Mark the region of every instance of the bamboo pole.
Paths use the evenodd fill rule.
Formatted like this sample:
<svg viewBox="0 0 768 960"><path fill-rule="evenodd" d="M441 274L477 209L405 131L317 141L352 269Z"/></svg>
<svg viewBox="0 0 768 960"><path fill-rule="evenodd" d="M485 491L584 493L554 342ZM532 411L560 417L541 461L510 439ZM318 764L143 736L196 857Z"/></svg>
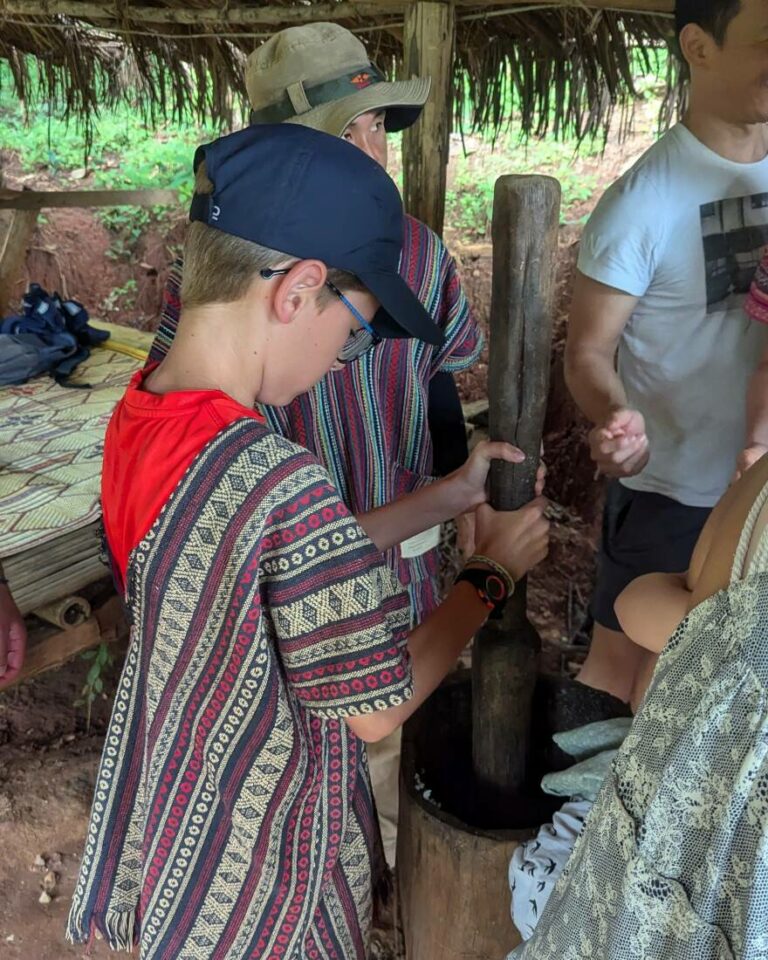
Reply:
<svg viewBox="0 0 768 960"><path fill-rule="evenodd" d="M403 75L406 79L415 76L430 77L432 84L430 96L417 123L407 129L403 136L404 202L408 212L425 223L440 235L443 229L453 89L452 74L455 37L455 7L453 3L418 0L406 12L404 40Z"/></svg>
<svg viewBox="0 0 768 960"><path fill-rule="evenodd" d="M265 6L259 7L225 6L197 10L189 7L151 7L82 2L75 0L0 0L0 13L6 16L43 17L61 16L84 20L108 21L117 25L128 22L191 25L199 24L279 27L319 20L352 20L364 18L371 20L392 14L404 14L415 4L410 0L342 0L338 3L314 3L303 6ZM622 12L671 15L674 11L674 0L546 0L486 0L482 4L472 0L455 0L460 20L463 13L470 11L473 18L487 9L509 8L511 14L517 6L529 9L555 7L566 9L577 7L593 10L613 10Z"/></svg>
<svg viewBox="0 0 768 960"><path fill-rule="evenodd" d="M392 14L405 14L418 0L343 0L337 3L314 3L296 7L272 5L258 7L233 5L204 9L121 5L106 3L80 2L75 0L0 0L0 16L61 16L94 21L108 21L117 25L133 22L151 24L272 26L276 27L321 20L353 20L363 18L372 19ZM514 7L577 8L646 14L671 15L674 10L674 0L566 0L537 4L527 0L454 0L459 13L472 10L473 16L484 9L507 8L514 13Z"/></svg>
<svg viewBox="0 0 768 960"><path fill-rule="evenodd" d="M178 203L178 194L172 189L149 189L147 190L94 190L72 191L22 191L0 190L0 210L35 211L46 208L79 208L130 205L140 206L173 205Z"/></svg>
<svg viewBox="0 0 768 960"><path fill-rule="evenodd" d="M489 437L515 444L527 455L524 463L517 465L495 460L491 472L490 502L496 510L516 510L533 498L548 391L560 193L558 181L545 176L505 176L496 181L493 214L493 263L489 366ZM514 820L522 814L530 732L532 698L538 670L540 638L526 616L525 580L518 583L501 619L490 619L476 638L472 660L473 760L478 786L487 814L496 818L499 826L529 826Z"/></svg>
<svg viewBox="0 0 768 960"><path fill-rule="evenodd" d="M352 19L366 16L372 17L393 12L402 13L408 5L407 0L344 0L338 3L314 3L304 6L221 6L197 9L186 7L154 7L85 2L71 0L0 0L0 13L16 16L47 16L58 15L87 20L113 20L121 23L129 20L138 22L187 25L204 24L256 25L280 26L313 21Z"/></svg>
<svg viewBox="0 0 768 960"><path fill-rule="evenodd" d="M38 214L36 210L14 210L0 214L0 317L5 316L11 309L14 288L21 274L28 247L35 230Z"/></svg>

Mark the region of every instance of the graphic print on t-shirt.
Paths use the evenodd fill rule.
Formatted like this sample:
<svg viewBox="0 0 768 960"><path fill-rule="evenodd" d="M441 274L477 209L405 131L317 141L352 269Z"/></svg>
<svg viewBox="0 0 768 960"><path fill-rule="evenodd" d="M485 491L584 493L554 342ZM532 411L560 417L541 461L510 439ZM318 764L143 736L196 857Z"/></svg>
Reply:
<svg viewBox="0 0 768 960"><path fill-rule="evenodd" d="M768 193L764 192L736 198L730 198L701 205L700 212L705 261L707 312L733 309L743 302L764 251L768 246Z"/></svg>

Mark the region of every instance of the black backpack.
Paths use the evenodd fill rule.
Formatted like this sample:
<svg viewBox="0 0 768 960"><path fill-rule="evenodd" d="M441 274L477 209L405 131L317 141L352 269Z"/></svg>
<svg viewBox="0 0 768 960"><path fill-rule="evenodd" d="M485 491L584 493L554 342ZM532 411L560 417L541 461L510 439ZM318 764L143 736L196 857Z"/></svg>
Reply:
<svg viewBox="0 0 768 960"><path fill-rule="evenodd" d="M0 322L0 386L25 383L34 376L47 372L61 385L87 387L86 384L68 384L67 380L77 366L90 355L90 347L109 338L109 332L95 329L88 324L88 314L82 304L74 300L62 301L57 292L50 296L40 285L32 283L24 297L21 314L7 318Z"/></svg>

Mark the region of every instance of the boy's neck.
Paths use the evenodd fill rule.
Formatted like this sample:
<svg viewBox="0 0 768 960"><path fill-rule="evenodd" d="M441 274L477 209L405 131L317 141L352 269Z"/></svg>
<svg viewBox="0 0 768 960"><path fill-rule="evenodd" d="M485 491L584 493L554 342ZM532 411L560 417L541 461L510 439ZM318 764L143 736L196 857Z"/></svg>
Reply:
<svg viewBox="0 0 768 960"><path fill-rule="evenodd" d="M249 342L232 304L217 305L182 311L176 334L167 355L159 367L148 376L144 383L144 388L155 394L199 390L220 390L247 408L253 408L260 389L263 369L255 343Z"/></svg>

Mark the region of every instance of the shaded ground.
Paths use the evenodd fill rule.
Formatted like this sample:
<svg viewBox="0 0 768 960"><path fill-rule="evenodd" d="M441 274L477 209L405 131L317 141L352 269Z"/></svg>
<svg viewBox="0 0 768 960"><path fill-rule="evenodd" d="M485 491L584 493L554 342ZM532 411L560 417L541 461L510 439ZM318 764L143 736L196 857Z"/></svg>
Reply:
<svg viewBox="0 0 768 960"><path fill-rule="evenodd" d="M85 948L66 946L62 936L85 831L96 766L110 704L105 698L96 703L90 730L86 730L82 708L74 708L89 665L79 659L8 694L0 694L0 914L0 958L50 960L85 956ZM562 378L562 355L571 284L580 227L561 227L557 272L558 300L553 347L552 382L545 442L549 469L548 493L557 504L552 550L547 562L532 576L529 588L530 614L544 640L547 666L560 670L574 655L563 645L578 626L591 590L595 528L600 496L584 446L585 425L569 398ZM163 285L184 230L181 212L161 233L155 226L136 237L108 230L90 210L50 211L34 236L19 294L30 279L82 301L93 314L145 329L155 328ZM445 237L456 256L469 298L486 333L490 304L491 249L487 243L467 242L449 227ZM647 136L609 150L591 165L602 190L647 144ZM486 396L486 358L459 380L463 400L477 400ZM42 176L21 177L17 162L6 154L2 159L8 186L63 187ZM51 904L40 904L41 883L48 872L59 876ZM109 955L103 944L94 943L91 956L97 959ZM392 955L385 944L376 955L382 959ZM600 191L579 212L588 214ZM104 688L114 690L114 675ZM89 185L81 180L71 188Z"/></svg>

